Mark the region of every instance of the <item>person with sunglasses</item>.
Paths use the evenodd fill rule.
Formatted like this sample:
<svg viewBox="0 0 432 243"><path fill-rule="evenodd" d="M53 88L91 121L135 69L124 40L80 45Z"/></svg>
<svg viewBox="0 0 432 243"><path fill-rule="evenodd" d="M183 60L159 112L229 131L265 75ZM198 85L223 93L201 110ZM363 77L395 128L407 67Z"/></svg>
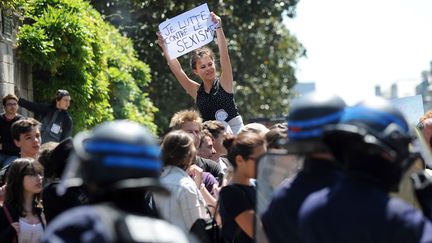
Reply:
<svg viewBox="0 0 432 243"><path fill-rule="evenodd" d="M251 132L244 132L236 136L232 135L228 135L225 139L223 143L227 151L227 157L234 169L233 177L230 184L221 189L219 199L219 210L222 223L222 236L226 242L254 242L254 224L256 200L256 189L250 180L256 177L256 163L258 158L266 152L266 144L264 138L259 134Z"/></svg>
<svg viewBox="0 0 432 243"><path fill-rule="evenodd" d="M420 130L427 144L429 144L429 145L432 150L432 111L429 111L426 113L421 117L420 116L419 122L416 127Z"/></svg>
<svg viewBox="0 0 432 243"><path fill-rule="evenodd" d="M20 156L20 150L15 144L12 137L11 131L11 127L14 122L23 118L23 116L18 113L18 99L16 95L12 94L8 94L3 97L2 101L4 109L4 113L0 115L0 166L2 167L7 164L11 163L12 161Z"/></svg>

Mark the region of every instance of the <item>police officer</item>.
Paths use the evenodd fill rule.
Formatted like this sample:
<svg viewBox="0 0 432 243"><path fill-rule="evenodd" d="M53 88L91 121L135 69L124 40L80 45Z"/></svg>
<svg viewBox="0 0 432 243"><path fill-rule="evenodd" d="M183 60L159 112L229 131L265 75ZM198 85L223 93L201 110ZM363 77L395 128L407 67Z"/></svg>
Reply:
<svg viewBox="0 0 432 243"><path fill-rule="evenodd" d="M72 208L55 218L49 225L41 242L188 242L184 234L176 227L156 217L147 193L151 191L168 193L160 184L158 179L162 166L159 156L159 147L156 141L148 130L138 124L124 120L122 121L106 122L95 128L90 132L83 132L76 135L73 142L75 152L69 160L61 184L65 188L87 183L91 205Z"/></svg>
<svg viewBox="0 0 432 243"><path fill-rule="evenodd" d="M305 242L335 243L340 242L364 243L371 242L399 242L403 243L418 242L432 242L432 226L422 213L399 198L389 196L389 192L397 187L403 174L413 163L412 154L409 149L411 137L408 125L402 114L389 101L379 98L367 100L345 110L340 123L326 128L324 132L323 139L331 148L336 156L346 164L347 169L345 177L333 187L326 188L309 196L302 205L299 214L299 220L300 234Z"/></svg>
<svg viewBox="0 0 432 243"><path fill-rule="evenodd" d="M288 152L304 157L304 164L302 170L297 174L293 180L282 184L275 192L269 206L262 216L262 221L263 227L270 242L299 242L297 222L297 214L305 198L311 193L333 184L340 179L341 175L340 164L334 161L333 157L329 150L321 141L321 134L322 130L325 125L337 123L346 105L344 101L339 97L335 95L326 95L318 93L311 93L293 101L288 117L288 141L287 148Z"/></svg>

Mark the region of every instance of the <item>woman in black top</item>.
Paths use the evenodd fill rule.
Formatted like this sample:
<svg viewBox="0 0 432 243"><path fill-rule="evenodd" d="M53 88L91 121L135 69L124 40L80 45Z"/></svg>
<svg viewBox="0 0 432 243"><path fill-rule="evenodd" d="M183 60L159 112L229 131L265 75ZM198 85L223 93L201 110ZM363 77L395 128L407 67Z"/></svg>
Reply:
<svg viewBox="0 0 432 243"><path fill-rule="evenodd" d="M217 78L216 71L215 58L213 53L208 47L199 48L192 53L191 62L191 66L194 74L202 80L201 84L189 78L182 68L177 59L170 59L165 43L161 35L157 32L160 47L162 48L170 69L186 92L194 99L204 121L213 120L226 121L236 135L243 125L242 119L238 111L234 100L233 77L232 69L228 51L227 42L222 27L222 23L220 17L211 12L210 16L215 23L219 23L216 29L217 41L220 57L221 75Z"/></svg>
<svg viewBox="0 0 432 243"><path fill-rule="evenodd" d="M256 198L256 190L250 181L256 174L256 162L257 158L264 154L266 150L264 138L256 133L249 132L245 132L236 137L234 136L227 137L224 141L224 145L228 152L228 159L234 168L234 172L231 184L226 186L221 189L219 198L220 208L220 214L222 221L222 235L227 242L253 242L254 230L254 225Z"/></svg>

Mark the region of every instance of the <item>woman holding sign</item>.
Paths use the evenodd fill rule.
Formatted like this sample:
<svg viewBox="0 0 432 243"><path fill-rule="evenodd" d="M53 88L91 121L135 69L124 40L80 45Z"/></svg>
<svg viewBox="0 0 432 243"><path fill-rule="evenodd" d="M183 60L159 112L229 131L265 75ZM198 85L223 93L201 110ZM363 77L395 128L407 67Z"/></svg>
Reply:
<svg viewBox="0 0 432 243"><path fill-rule="evenodd" d="M195 101L204 121L211 120L217 120L227 122L235 134L243 127L243 123L242 118L239 113L234 99L233 76L231 64L228 52L227 42L222 27L221 18L211 11L210 16L213 22L217 24L216 30L218 48L220 55L220 59L221 73L219 78L216 74L217 73L214 53L207 47L198 48L192 52L190 63L194 74L202 80L201 84L191 79L183 70L179 61L175 58L171 60L164 40L160 33L157 33L158 37L158 42L163 51L171 71L184 89Z"/></svg>

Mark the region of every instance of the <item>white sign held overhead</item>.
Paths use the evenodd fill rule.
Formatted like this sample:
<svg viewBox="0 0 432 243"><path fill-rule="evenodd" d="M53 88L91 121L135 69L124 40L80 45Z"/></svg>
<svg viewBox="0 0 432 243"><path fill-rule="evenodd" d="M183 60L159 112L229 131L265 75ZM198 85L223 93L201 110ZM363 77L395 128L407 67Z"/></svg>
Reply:
<svg viewBox="0 0 432 243"><path fill-rule="evenodd" d="M390 101L403 113L409 124L410 125L414 127L418 122L420 118L424 113L423 100L421 95L415 95L417 96L412 96L400 98L397 98Z"/></svg>
<svg viewBox="0 0 432 243"><path fill-rule="evenodd" d="M213 22L210 16L210 12L207 4L205 3L195 8L163 22L159 26L159 30L165 42L170 59L174 59L191 51L207 44L213 40L214 36L214 31L218 26L218 24Z"/></svg>

